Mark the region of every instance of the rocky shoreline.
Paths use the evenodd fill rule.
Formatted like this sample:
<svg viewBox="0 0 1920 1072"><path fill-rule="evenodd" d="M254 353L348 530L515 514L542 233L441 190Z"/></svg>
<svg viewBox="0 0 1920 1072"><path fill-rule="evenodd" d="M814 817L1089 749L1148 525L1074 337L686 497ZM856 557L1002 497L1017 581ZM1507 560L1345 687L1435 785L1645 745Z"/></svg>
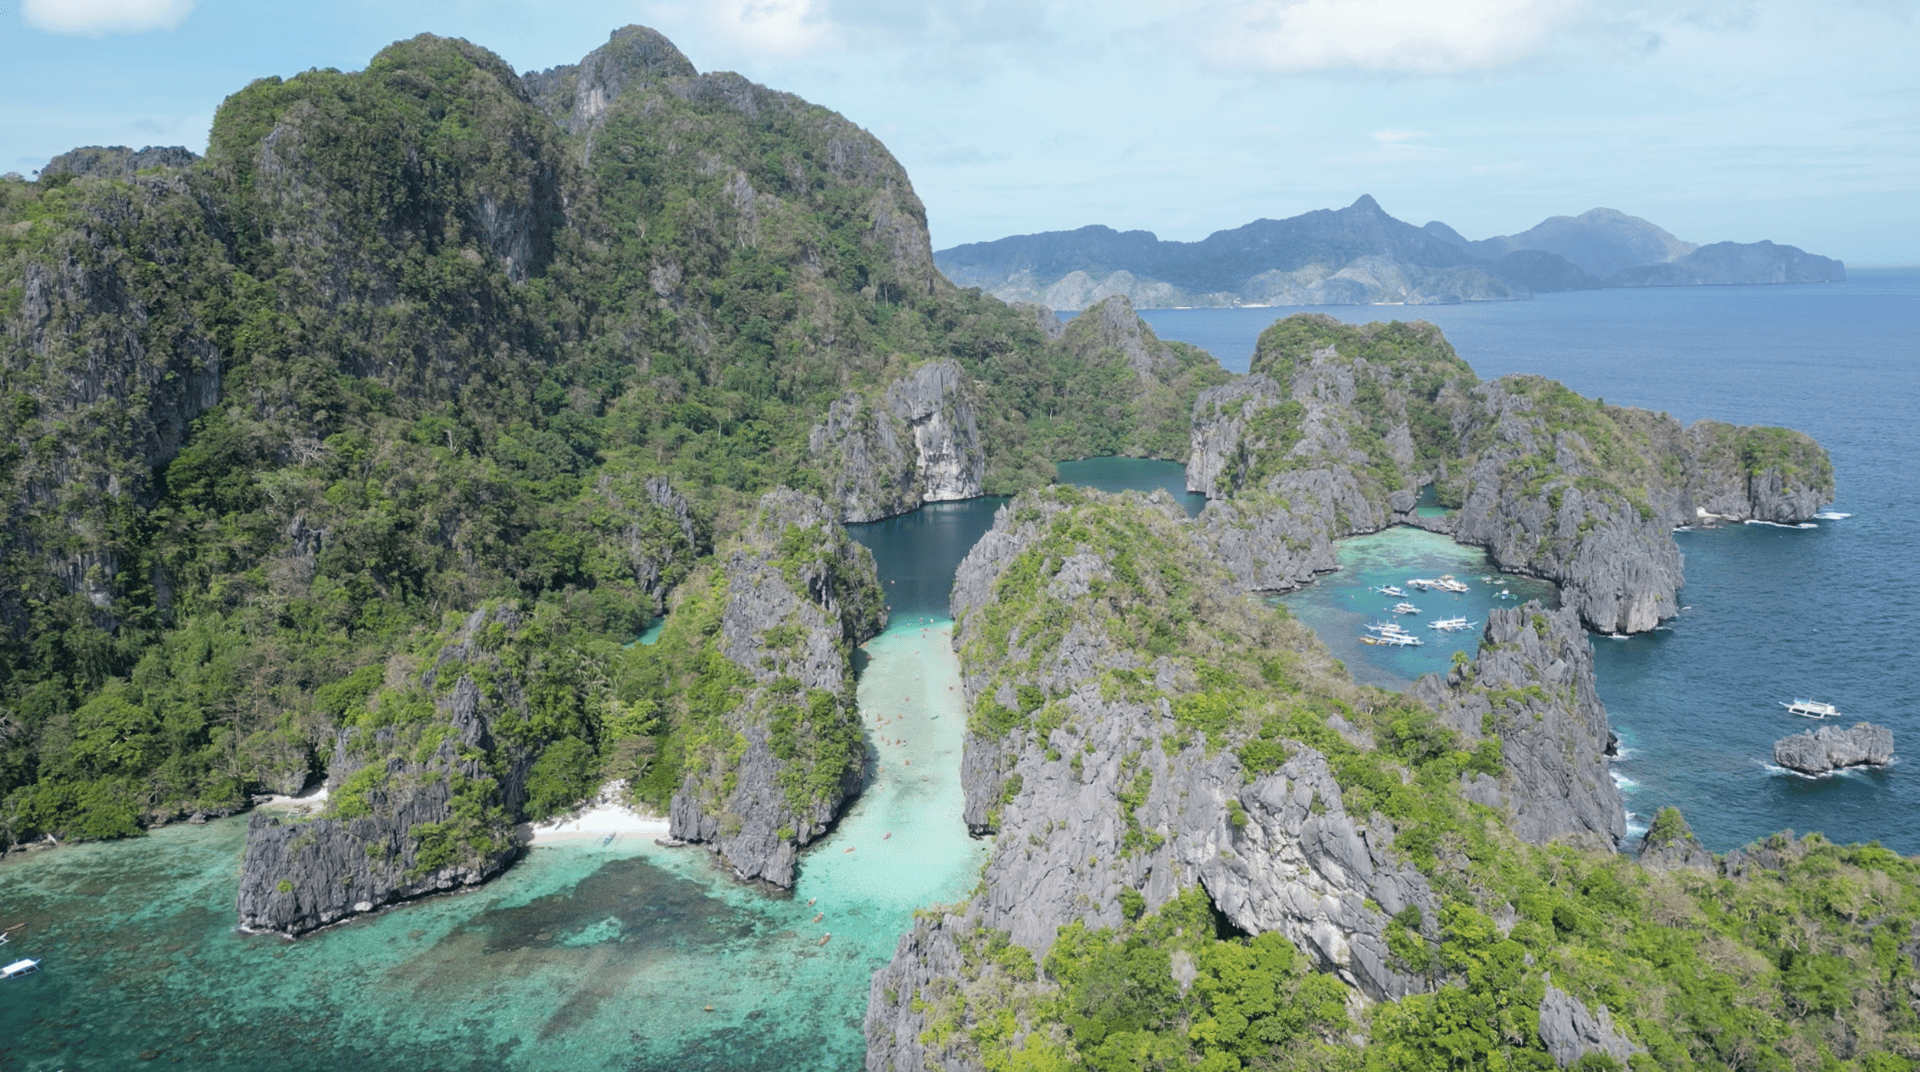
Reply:
<svg viewBox="0 0 1920 1072"><path fill-rule="evenodd" d="M1801 774L1818 776L1856 767L1884 767L1894 760L1894 743L1891 729L1866 722L1861 722L1845 729L1833 726L1824 726L1778 740L1773 747L1774 761L1783 767Z"/></svg>

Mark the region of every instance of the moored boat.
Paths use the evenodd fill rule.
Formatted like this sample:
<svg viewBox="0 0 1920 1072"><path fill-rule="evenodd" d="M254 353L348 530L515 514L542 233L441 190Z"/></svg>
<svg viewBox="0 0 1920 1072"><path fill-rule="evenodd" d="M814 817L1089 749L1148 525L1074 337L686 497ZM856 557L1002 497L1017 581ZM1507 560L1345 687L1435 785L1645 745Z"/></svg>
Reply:
<svg viewBox="0 0 1920 1072"><path fill-rule="evenodd" d="M1796 698L1790 703L1782 702L1781 706L1785 707L1789 713L1815 719L1822 719L1830 717L1840 717L1841 713L1835 704Z"/></svg>
<svg viewBox="0 0 1920 1072"><path fill-rule="evenodd" d="M38 972L40 961L29 959L22 959L0 968L0 979L11 979L18 978Z"/></svg>

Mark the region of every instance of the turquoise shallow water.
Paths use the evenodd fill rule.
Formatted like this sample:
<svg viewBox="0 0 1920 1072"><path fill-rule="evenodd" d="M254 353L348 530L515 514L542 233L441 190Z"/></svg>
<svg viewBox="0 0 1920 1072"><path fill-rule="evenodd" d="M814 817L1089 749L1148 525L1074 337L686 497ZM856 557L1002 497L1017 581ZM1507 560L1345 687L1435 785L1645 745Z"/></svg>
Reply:
<svg viewBox="0 0 1920 1072"><path fill-rule="evenodd" d="M1483 551L1419 529L1403 526L1339 542L1340 571L1276 600L1319 635L1357 681L1400 691L1427 673L1446 673L1454 652L1475 650L1491 607L1514 606L1533 598L1557 607L1557 591L1551 584L1530 578L1496 573ZM1417 647L1372 646L1361 643L1368 624L1392 620L1424 641ZM1406 590L1409 578L1436 578L1449 573L1470 587L1468 593ZM1430 628L1432 620L1465 616L1476 628L1454 633ZM1421 608L1418 615L1395 615L1390 609L1403 601ZM1385 596L1373 590L1387 585L1406 588L1405 597Z"/></svg>
<svg viewBox="0 0 1920 1072"><path fill-rule="evenodd" d="M923 905L964 895L986 851L960 825L957 765L962 714L941 709L954 671L943 630L953 569L987 526L1000 499L946 504L853 530L875 552L896 624L866 647L860 698L876 748L876 782L823 846L806 855L797 893L781 897L731 883L701 850L664 850L639 840L545 845L479 892L424 901L292 943L231 932L244 819L160 830L142 841L74 848L0 862L0 929L23 923L6 952L46 959L42 975L0 984L0 1069L673 1069L857 1069L868 979ZM1767 769L1770 740L1804 725L1773 705L1807 691L1894 728L1898 742L1920 732L1920 663L1911 656L1920 610L1906 595L1920 550L1920 486L1909 466L1920 453L1920 424L1909 415L1920 384L1912 341L1920 324L1920 273L1861 273L1844 286L1607 291L1496 305L1391 311L1437 319L1482 376L1536 371L1611 400L1701 417L1786 424L1815 434L1834 454L1846 517L1804 531L1752 526L1684 534L1690 608L1663 633L1595 644L1601 692L1629 752L1614 768L1636 813L1679 802L1707 844L1721 851L1785 826L1920 852L1920 797L1908 767L1811 783ZM1393 687L1446 665L1452 644L1389 650L1358 645L1357 628L1395 602L1363 589L1446 572L1473 586L1468 596L1412 595L1416 605L1484 620L1481 555L1403 528L1345 545L1346 569L1287 599L1361 679ZM1191 340L1204 327L1224 364L1244 368L1254 334L1285 310L1150 311L1162 336ZM1111 490L1184 487L1177 465L1093 459L1062 466L1063 479ZM1343 319L1373 320L1386 310L1333 308Z"/></svg>
<svg viewBox="0 0 1920 1072"><path fill-rule="evenodd" d="M0 1068L68 1069L184 1066L212 1070L459 1069L856 1069L862 1064L866 979L891 956L915 909L961 897L977 879L985 845L966 838L958 779L962 713L946 620L922 616L900 622L867 645L859 698L876 750L874 783L821 846L807 853L795 892L781 896L733 883L698 849L665 850L639 838L544 845L477 892L425 900L291 942L233 932L233 900L246 820L164 828L143 841L81 846L0 864L0 926L23 924L6 950L45 959L42 974L7 983L0 1009Z"/></svg>
<svg viewBox="0 0 1920 1072"><path fill-rule="evenodd" d="M1894 731L1897 756L1920 746L1920 662L1912 647L1920 632L1920 602L1911 598L1920 550L1920 481L1913 464L1920 455L1920 347L1920 270L1854 270L1842 284L1618 290L1543 295L1532 301L1409 308L1327 307L1314 310L1350 322L1417 317L1435 321L1482 378L1518 372L1547 375L1590 397L1669 412L1686 423L1703 418L1794 427L1816 437L1832 454L1838 487L1834 514L1807 529L1740 526L1677 535L1686 559L1685 611L1664 631L1620 641L1595 638L1598 690L1628 751L1613 767L1637 823L1663 805L1678 804L1706 845L1721 852L1781 829L1818 830L1839 841L1878 840L1902 853L1920 853L1920 783L1909 764L1809 782L1770 766L1772 741L1812 726L1777 705L1808 693ZM1293 309L1145 311L1159 335L1207 346L1230 369L1245 369L1259 331Z"/></svg>

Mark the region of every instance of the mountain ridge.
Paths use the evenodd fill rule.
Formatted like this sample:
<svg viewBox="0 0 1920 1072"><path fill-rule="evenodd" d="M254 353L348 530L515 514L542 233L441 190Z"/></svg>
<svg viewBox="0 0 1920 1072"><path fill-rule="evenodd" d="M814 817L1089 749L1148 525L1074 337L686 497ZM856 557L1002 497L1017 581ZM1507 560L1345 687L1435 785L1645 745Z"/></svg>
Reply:
<svg viewBox="0 0 1920 1072"><path fill-rule="evenodd" d="M1646 220L1603 206L1575 216L1555 216L1519 233L1471 241L1440 220L1417 227L1389 215L1370 194L1343 208L1315 210L1281 220L1263 218L1189 242L1167 241L1146 230L1119 231L1100 225L963 244L934 252L935 263L957 286L974 287L1007 301L1031 301L1057 308L1080 308L1113 294L1126 295L1137 307L1402 303L1423 304L1526 299L1534 293L1654 285L1733 285L1844 280L1844 264L1785 245L1718 243L1735 249L1715 255L1713 262L1670 271L1650 270L1693 255L1704 247L1684 241Z"/></svg>

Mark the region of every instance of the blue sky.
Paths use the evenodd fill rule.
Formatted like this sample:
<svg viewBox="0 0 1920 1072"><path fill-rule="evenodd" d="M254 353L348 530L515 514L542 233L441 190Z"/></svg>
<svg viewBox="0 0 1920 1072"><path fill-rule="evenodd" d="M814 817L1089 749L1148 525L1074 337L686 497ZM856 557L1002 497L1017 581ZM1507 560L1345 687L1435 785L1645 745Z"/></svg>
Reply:
<svg viewBox="0 0 1920 1072"><path fill-rule="evenodd" d="M670 36L700 70L729 69L835 109L877 134L904 162L928 208L935 246L1098 223L1188 240L1253 220L1345 205L1364 192L1406 221L1444 220L1472 238L1523 230L1547 216L1606 206L1648 218L1689 241L1773 239L1859 264L1920 262L1920 24L1915 0L1684 0L1646 6L1620 0L706 0L319 0L272 6L228 0L0 0L0 170L35 171L50 155L79 144L183 144L199 152L220 99L257 77L328 66L356 70L389 41L424 31L470 38L524 71L575 61L625 22L649 24Z"/></svg>

